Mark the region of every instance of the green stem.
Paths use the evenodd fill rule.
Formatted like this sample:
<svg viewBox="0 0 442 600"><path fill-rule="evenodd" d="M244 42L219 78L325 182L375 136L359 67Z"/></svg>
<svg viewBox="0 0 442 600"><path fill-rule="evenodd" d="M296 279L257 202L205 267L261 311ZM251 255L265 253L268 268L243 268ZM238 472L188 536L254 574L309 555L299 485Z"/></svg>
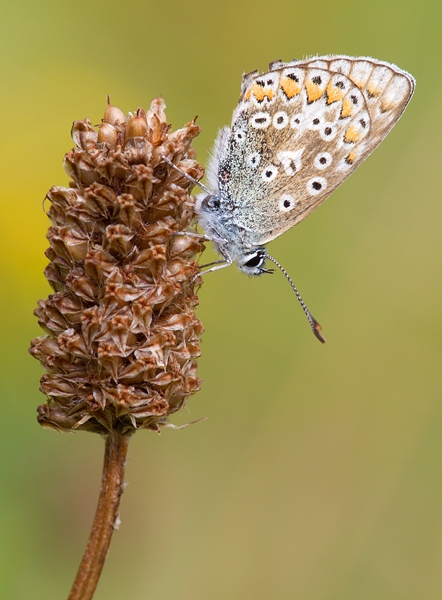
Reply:
<svg viewBox="0 0 442 600"><path fill-rule="evenodd" d="M99 500L87 546L81 563L70 593L68 600L91 600L95 592L108 551L113 533L117 524L119 503L123 490L123 480L130 435L114 431L107 436L106 441L102 479Z"/></svg>

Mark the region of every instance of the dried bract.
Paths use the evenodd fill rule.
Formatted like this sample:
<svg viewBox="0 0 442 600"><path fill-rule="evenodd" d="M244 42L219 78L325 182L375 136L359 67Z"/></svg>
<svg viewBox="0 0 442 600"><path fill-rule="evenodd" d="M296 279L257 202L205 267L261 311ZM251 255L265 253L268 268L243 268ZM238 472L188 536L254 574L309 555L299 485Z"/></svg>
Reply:
<svg viewBox="0 0 442 600"><path fill-rule="evenodd" d="M199 179L204 172L195 159L191 143L201 130L193 121L174 133L167 124L162 99L155 99L147 113L140 108L127 119L121 110L109 103L102 123L97 130L88 119L74 123L72 132L75 148L65 156L65 170L71 178L70 188L52 187L47 196L51 203L48 214L52 224L48 232L49 248L46 253L50 262L44 273L55 293L39 303L36 313L46 336L33 339L30 351L42 364L46 371L41 380L41 390L49 400L38 409L38 420L44 426L63 431L86 430L105 434L115 430L126 432L140 428L159 430L200 386L196 373L196 359L200 354L199 343L203 328L195 313L198 300L194 290L194 279L200 284L195 256L204 249L197 236L186 234L194 216L194 200L189 194L190 183L182 174L166 165L163 155L194 178Z"/></svg>

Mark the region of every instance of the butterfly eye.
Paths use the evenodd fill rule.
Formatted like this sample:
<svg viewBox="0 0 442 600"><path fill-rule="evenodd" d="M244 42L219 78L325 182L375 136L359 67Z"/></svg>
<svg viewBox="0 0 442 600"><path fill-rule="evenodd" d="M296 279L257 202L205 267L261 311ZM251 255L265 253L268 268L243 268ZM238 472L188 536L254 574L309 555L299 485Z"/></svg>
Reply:
<svg viewBox="0 0 442 600"><path fill-rule="evenodd" d="M238 265L241 270L245 273L250 276L257 276L270 272L267 269L263 268L267 258L267 254L265 248L259 247L244 253L244 254L238 258Z"/></svg>
<svg viewBox="0 0 442 600"><path fill-rule="evenodd" d="M260 266L260 265L262 261L262 257L259 255L255 255L254 257L248 260L245 264L247 267L251 267L251 268Z"/></svg>

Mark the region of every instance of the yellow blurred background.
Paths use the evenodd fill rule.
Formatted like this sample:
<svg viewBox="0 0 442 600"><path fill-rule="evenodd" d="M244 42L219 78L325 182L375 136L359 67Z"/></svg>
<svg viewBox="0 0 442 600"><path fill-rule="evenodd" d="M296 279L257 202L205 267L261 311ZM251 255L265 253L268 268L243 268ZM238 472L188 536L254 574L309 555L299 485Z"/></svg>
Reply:
<svg viewBox="0 0 442 600"><path fill-rule="evenodd" d="M41 334L32 310L49 289L44 277L47 220L41 202L51 185L67 185L61 159L72 146L69 133L72 121L86 117L99 124L107 95L125 112L148 106L152 97L164 96L169 120L176 129L196 115L203 131L195 146L203 165L218 128L228 123L238 97L241 73L266 68L270 60L331 53L371 56L397 64L417 77L416 94L398 125L364 165L315 213L268 248L291 274L328 340L324 347L316 339L281 273L251 281L232 267L207 277L200 293L199 315L206 329L198 371L204 386L174 422L180 424L208 415L208 420L179 431L141 432L132 440L119 530L115 536L95 599L216 600L434 600L442 598L442 521L441 248L442 196L438 181L442 165L441 54L442 4L437 0L309 1L224 0L220 2L63 1L2 3L0 28L2 141L1 146L1 377L0 597L7 599L58 600L67 596L86 543L98 493L103 449L102 439L85 433L60 436L37 426L35 409L45 400L38 390L41 368L27 353L30 338Z"/></svg>

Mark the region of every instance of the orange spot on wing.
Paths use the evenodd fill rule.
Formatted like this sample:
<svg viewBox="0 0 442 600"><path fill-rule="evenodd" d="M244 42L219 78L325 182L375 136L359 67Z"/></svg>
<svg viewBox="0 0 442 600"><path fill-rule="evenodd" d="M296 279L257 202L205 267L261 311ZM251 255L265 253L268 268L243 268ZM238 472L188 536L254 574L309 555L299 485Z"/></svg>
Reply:
<svg viewBox="0 0 442 600"><path fill-rule="evenodd" d="M268 100L271 100L274 96L274 92L272 88L265 88L260 85L256 84L254 84L250 89L250 91L254 96L258 102L262 102L266 96Z"/></svg>
<svg viewBox="0 0 442 600"><path fill-rule="evenodd" d="M344 141L348 143L354 143L360 140L361 138L361 134L356 127L352 126L351 126L345 131Z"/></svg>
<svg viewBox="0 0 442 600"><path fill-rule="evenodd" d="M386 112L392 108L393 108L394 104L394 103L391 99L385 98L383 98L381 102L381 106L380 108L381 112Z"/></svg>
<svg viewBox="0 0 442 600"><path fill-rule="evenodd" d="M327 96L327 103L329 104L333 103L342 99L345 93L343 90L338 87L333 85L331 81L330 81L328 85L326 90Z"/></svg>
<svg viewBox="0 0 442 600"><path fill-rule="evenodd" d="M344 98L342 105L341 115L341 118L345 118L351 116L353 113L353 104L349 98Z"/></svg>
<svg viewBox="0 0 442 600"><path fill-rule="evenodd" d="M252 88L249 88L246 92L244 96L244 100L246 101L250 99L251 94L252 90Z"/></svg>
<svg viewBox="0 0 442 600"><path fill-rule="evenodd" d="M353 151L348 154L348 155L345 159L345 161L349 164L353 164L357 157L357 156L356 152Z"/></svg>
<svg viewBox="0 0 442 600"><path fill-rule="evenodd" d="M281 77L280 86L287 98L290 99L297 95L299 95L301 91L301 86L296 82L290 78L286 77L282 78Z"/></svg>
<svg viewBox="0 0 442 600"><path fill-rule="evenodd" d="M379 88L372 84L368 84L366 89L369 95L373 97L379 96L381 92L381 91Z"/></svg>
<svg viewBox="0 0 442 600"><path fill-rule="evenodd" d="M323 95L324 91L324 90L320 88L317 84L315 84L310 81L306 81L305 85L307 93L308 102L312 102L318 99Z"/></svg>
<svg viewBox="0 0 442 600"><path fill-rule="evenodd" d="M262 102L265 96L264 88L258 84L254 84L251 89L252 92L255 97L258 101L258 102Z"/></svg>

